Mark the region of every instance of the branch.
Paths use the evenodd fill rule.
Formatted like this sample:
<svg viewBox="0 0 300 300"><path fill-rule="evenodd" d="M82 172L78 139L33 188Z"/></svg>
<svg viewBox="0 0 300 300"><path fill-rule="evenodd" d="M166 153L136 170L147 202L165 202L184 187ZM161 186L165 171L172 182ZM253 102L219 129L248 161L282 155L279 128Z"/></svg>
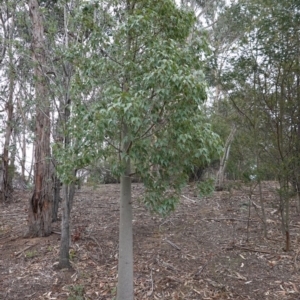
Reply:
<svg viewBox="0 0 300 300"><path fill-rule="evenodd" d="M100 53L101 51L102 55L106 56L112 61L116 63L122 67L123 67L125 66L110 56L109 53L102 48L100 48Z"/></svg>

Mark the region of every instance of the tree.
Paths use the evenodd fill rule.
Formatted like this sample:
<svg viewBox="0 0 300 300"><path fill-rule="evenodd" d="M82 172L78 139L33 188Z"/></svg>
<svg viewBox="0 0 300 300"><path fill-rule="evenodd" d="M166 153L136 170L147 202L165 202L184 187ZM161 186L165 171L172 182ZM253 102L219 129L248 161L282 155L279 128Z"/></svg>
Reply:
<svg viewBox="0 0 300 300"><path fill-rule="evenodd" d="M16 31L14 26L16 14L16 5L5 1L0 10L0 16L2 26L1 30L3 34L3 42L1 46L0 67L2 64L2 70L5 72L1 74L6 78L5 84L1 84L1 93L4 97L0 100L4 103L4 110L6 113L3 151L0 157L0 170L1 177L0 181L1 183L0 190L2 194L2 201L6 202L11 200L12 190L12 185L13 167L10 163L11 158L9 152L11 144L11 139L14 127L14 113L15 91L16 72L15 68L16 61L14 58L14 50L13 39Z"/></svg>
<svg viewBox="0 0 300 300"><path fill-rule="evenodd" d="M35 162L34 163L34 190L31 198L29 202L29 227L26 236L46 236L51 234L52 212L52 192L50 160L50 109L49 92L47 82L47 78L44 70L47 64L45 49L43 21L39 5L37 0L29 0L29 11L32 24L32 58L34 66L35 93L36 101L36 112L35 119L36 123L34 149Z"/></svg>
<svg viewBox="0 0 300 300"><path fill-rule="evenodd" d="M299 152L296 150L299 144L299 133L298 129L299 119L299 84L298 80L299 64L298 50L299 32L299 4L292 0L284 3L276 0L262 3L254 0L248 1L244 0L234 5L228 13L244 24L243 38L239 40L237 54L228 61L229 68L223 74L223 86L228 92L233 106L241 117L243 130L249 128L252 138L254 134L255 142L247 145L257 157L248 158L248 162L253 167L258 165L263 169L269 168L280 184L279 194L280 202L280 210L282 214L282 230L286 240L286 250L288 251L290 247L289 227L290 199L293 194L289 184L294 181L296 185L299 177ZM248 140L253 142L253 138Z"/></svg>
<svg viewBox="0 0 300 300"><path fill-rule="evenodd" d="M89 34L83 45L70 52L75 68L72 95L75 99L72 106L72 116L69 126L73 140L72 147L59 152L59 174L64 183L74 181L73 170L98 160L102 160L114 153L118 155L118 160L113 162L112 170L121 179L118 286L117 299L133 299L133 273L131 175L137 174L144 183L146 190L143 201L149 209L164 215L175 209L182 188L186 183L195 158L207 162L212 152L220 152L219 138L205 121L201 108L206 98L202 56L206 49L205 37L198 36L196 41L186 42L195 22L194 14L188 11L179 9L173 1L151 1L147 0L133 1L121 1L112 8L107 4L86 4L82 10L82 23Z"/></svg>
<svg viewBox="0 0 300 300"><path fill-rule="evenodd" d="M62 268L70 267L69 256L70 230L70 217L75 190L75 184L74 180L63 184L63 200L62 205L61 240L59 260L59 267ZM71 112L70 111L71 102L70 93L70 89L72 74L72 66L66 59L63 63L63 68L64 72L63 79L63 101L60 102L61 109L60 110L59 126L58 131L63 140L63 148L66 149L71 146L71 142L70 135L66 128L69 121ZM65 35L64 42L64 49L68 52L69 44L68 31L70 30L69 23L70 17L67 4L64 4L64 31ZM73 175L76 179L76 169L73 169Z"/></svg>

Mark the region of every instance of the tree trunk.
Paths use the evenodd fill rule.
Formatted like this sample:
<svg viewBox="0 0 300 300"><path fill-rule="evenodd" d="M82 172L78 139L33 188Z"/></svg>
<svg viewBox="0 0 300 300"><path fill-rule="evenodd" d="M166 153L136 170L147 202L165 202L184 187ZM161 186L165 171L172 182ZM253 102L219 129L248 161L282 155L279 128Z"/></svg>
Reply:
<svg viewBox="0 0 300 300"><path fill-rule="evenodd" d="M75 192L75 187L74 183L72 183L68 185L63 185L63 194L62 211L61 234L60 254L59 259L59 263L58 267L61 268L69 268L70 266L69 256L70 238L70 214L73 200Z"/></svg>
<svg viewBox="0 0 300 300"><path fill-rule="evenodd" d="M36 127L34 149L34 189L33 194L29 202L29 227L26 236L46 236L50 235L52 230L51 226L52 220L52 196L50 148L50 108L49 95L46 78L44 75L43 68L46 63L46 58L44 46L44 30L41 16L37 0L29 0L29 6L30 16L32 24L32 43L35 81L36 103Z"/></svg>
<svg viewBox="0 0 300 300"><path fill-rule="evenodd" d="M52 222L56 222L58 219L58 213L59 203L61 199L60 194L61 186L61 182L57 176L55 170L56 166L54 164L53 169L52 175L53 185L53 203L52 218Z"/></svg>
<svg viewBox="0 0 300 300"><path fill-rule="evenodd" d="M27 179L26 178L25 173L26 169L26 165L25 167L26 161L26 135L25 130L24 130L20 139L21 150L22 154L20 162L21 168L21 176L24 182L28 183L29 177L29 175Z"/></svg>
<svg viewBox="0 0 300 300"><path fill-rule="evenodd" d="M9 93L6 105L7 115L5 134L4 142L4 146L2 158L2 173L3 177L1 181L3 186L1 187L2 193L2 199L5 203L11 200L12 190L13 190L12 185L12 180L9 179L12 177L11 171L9 167L9 152L10 142L13 130L13 99L14 91L15 73L13 67L13 60L11 46L10 44L9 51Z"/></svg>
<svg viewBox="0 0 300 300"><path fill-rule="evenodd" d="M125 168L120 180L121 187L120 198L119 245L118 277L117 296L117 300L134 300L133 268L133 240L132 217L131 188L131 179L130 175L131 169L131 164L129 156L130 142L128 138L128 127L126 123L123 123L121 133L121 152L120 161ZM126 92L129 90L129 83L130 81L129 74L126 74L123 87ZM127 52L130 53L131 49L131 33L128 31L127 42ZM126 0L126 12L130 15L132 11L131 0Z"/></svg>
<svg viewBox="0 0 300 300"><path fill-rule="evenodd" d="M259 196L261 208L262 216L263 225L264 237L267 238L267 225L265 211L264 201L263 197L262 190L261 180L259 179L258 183L259 187Z"/></svg>
<svg viewBox="0 0 300 300"><path fill-rule="evenodd" d="M133 300L134 296L133 279L133 242L132 219L131 189L130 164L129 158L124 158L122 162L126 165L126 169L124 173L121 177L120 213L119 234L119 252L118 275L117 300ZM123 148L123 153L125 154L128 148L128 143L124 143ZM127 129L124 124L123 139L127 136Z"/></svg>
<svg viewBox="0 0 300 300"><path fill-rule="evenodd" d="M222 189L224 184L224 175L228 159L230 151L230 148L233 141L236 130L236 128L234 124L231 129L231 131L227 139L225 144L223 157L221 159L220 163L220 167L217 174L216 183L216 187L220 189Z"/></svg>
<svg viewBox="0 0 300 300"><path fill-rule="evenodd" d="M76 170L73 170L73 175L72 173L73 181L69 184L64 184L62 189L63 189L62 215L61 228L61 240L59 262L58 268L69 268L70 266L69 256L70 238L70 217L75 191ZM57 142L63 144L64 148L70 147L71 141L70 136L66 127L71 115L70 105L71 105L70 91L71 73L71 66L69 63L65 63L63 67L65 74L64 79L65 95L63 101L60 102L59 114L59 118L57 122L56 134L56 138ZM65 41L65 48L68 49L68 8L65 4L64 11L64 19ZM59 179L56 176L57 184L60 183ZM64 135L61 133L64 132Z"/></svg>

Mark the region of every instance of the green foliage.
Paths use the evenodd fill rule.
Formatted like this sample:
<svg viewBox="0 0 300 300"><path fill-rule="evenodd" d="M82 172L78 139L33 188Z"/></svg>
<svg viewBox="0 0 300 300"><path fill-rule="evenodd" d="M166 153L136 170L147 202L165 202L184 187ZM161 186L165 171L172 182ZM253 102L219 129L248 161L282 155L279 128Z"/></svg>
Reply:
<svg viewBox="0 0 300 300"><path fill-rule="evenodd" d="M208 180L202 181L198 184L199 196L202 197L208 196L212 194L215 190L214 184L214 180L213 178L209 178Z"/></svg>
<svg viewBox="0 0 300 300"><path fill-rule="evenodd" d="M31 251L29 250L25 252L25 257L29 259L33 258L37 256L37 251L35 250Z"/></svg>
<svg viewBox="0 0 300 300"><path fill-rule="evenodd" d="M115 8L115 13L109 15L107 10L100 13L106 16L107 23L101 17L98 23L94 21L93 28L84 45L74 48L65 55L76 65L76 73L73 79L71 96L74 100L73 115L68 127L74 145L65 150L57 144L54 149L59 161L58 174L65 183L74 180L71 171L88 165L100 159L104 161L111 157L117 157L111 164L112 174L119 178L124 171L124 163L129 159L133 162L135 174L144 182L146 190L144 202L152 210L164 215L174 209L181 189L186 182L195 161L205 164L222 151L219 136L212 131L201 107L206 98L206 89L203 58L208 49L205 37L200 32L197 38L190 43L186 42L190 32L194 26L195 18L191 12L178 9L173 0L159 1L140 0L135 2L135 6L125 9L122 5ZM122 137L122 129L125 124L128 129L126 135ZM88 12L84 10L78 18L85 17ZM124 144L130 145L125 151L120 150Z"/></svg>
<svg viewBox="0 0 300 300"><path fill-rule="evenodd" d="M70 294L68 297L68 300L82 300L86 299L84 297L84 287L81 285L71 285L73 286L69 286Z"/></svg>
<svg viewBox="0 0 300 300"><path fill-rule="evenodd" d="M299 110L299 90L297 84L299 77L299 2L292 0L285 1L273 0L267 1L243 0L235 3L222 14L222 20L232 20L231 24L234 34L238 28L240 36L231 48L234 55L229 56L226 62L226 67L220 79L220 83L227 94L229 101L229 110L232 114L230 121L237 125L238 133L231 149L231 156L229 160L228 169L231 173L235 173L239 179L245 179L253 175L261 179L272 179L282 177L289 178L294 177L293 173L299 173L299 140L297 130ZM258 160L260 166L255 168ZM217 133L221 132L218 127Z"/></svg>
<svg viewBox="0 0 300 300"><path fill-rule="evenodd" d="M74 249L70 249L69 252L69 257L71 261L75 261L74 260L76 256L76 251Z"/></svg>

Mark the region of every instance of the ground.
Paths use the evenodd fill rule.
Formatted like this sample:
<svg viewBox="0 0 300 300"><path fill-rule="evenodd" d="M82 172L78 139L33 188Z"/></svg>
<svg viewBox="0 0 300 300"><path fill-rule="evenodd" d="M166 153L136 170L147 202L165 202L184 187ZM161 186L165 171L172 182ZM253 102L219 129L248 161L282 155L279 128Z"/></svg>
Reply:
<svg viewBox="0 0 300 300"><path fill-rule="evenodd" d="M291 251L284 252L284 240L281 233L280 218L277 212L277 198L273 183L264 183L263 197L266 208L268 239L263 238L263 228L260 216L258 192L252 195L246 187L217 192L209 197L199 198L192 185L182 193L181 202L174 213L164 219L156 215L151 215L137 199L143 194L143 185L133 184L134 228L134 249L135 299L231 299L238 300L253 299L257 300L292 299L300 299L300 218L292 202L291 227ZM29 194L23 191L16 191L14 201L9 204L1 204L0 221L0 299L65 299L72 300L95 299L115 299L117 278L119 197L119 184L94 187L85 187L77 192L72 215L72 246L70 250L72 269L57 270L56 266L58 259L60 236L60 226L59 222L53 224L53 234L45 238L26 239L22 237L26 230L27 206ZM249 207L249 194L253 202Z"/></svg>

